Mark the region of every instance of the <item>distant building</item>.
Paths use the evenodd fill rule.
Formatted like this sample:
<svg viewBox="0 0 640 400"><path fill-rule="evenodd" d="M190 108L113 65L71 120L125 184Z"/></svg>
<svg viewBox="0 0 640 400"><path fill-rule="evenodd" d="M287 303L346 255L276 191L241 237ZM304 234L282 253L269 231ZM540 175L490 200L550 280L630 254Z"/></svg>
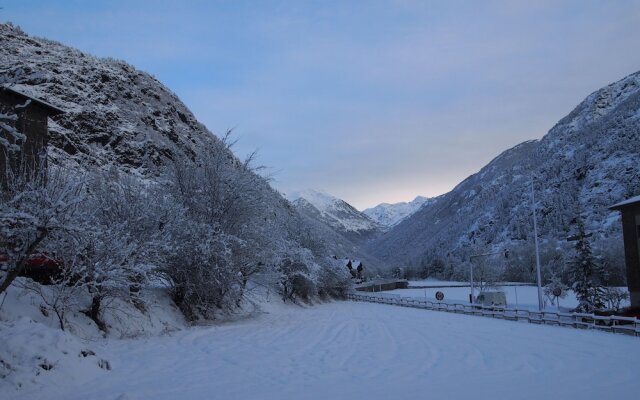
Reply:
<svg viewBox="0 0 640 400"><path fill-rule="evenodd" d="M362 262L357 260L345 259L342 261L347 263L345 265L349 271L353 279L364 279L364 267ZM357 267L353 268L356 263Z"/></svg>
<svg viewBox="0 0 640 400"><path fill-rule="evenodd" d="M622 215L622 221L624 242L627 283L630 295L630 299L631 307L640 308L640 196L636 196L614 205L609 209L620 211Z"/></svg>
<svg viewBox="0 0 640 400"><path fill-rule="evenodd" d="M5 186L8 166L11 171L35 171L42 167L43 158L48 142L48 117L65 113L62 110L48 103L23 93L14 87L0 87L0 113L11 115L15 114L18 120L10 122L20 134L24 135L24 138L17 137L0 125L0 143L4 142L0 147L0 182ZM19 150L12 149L14 144Z"/></svg>

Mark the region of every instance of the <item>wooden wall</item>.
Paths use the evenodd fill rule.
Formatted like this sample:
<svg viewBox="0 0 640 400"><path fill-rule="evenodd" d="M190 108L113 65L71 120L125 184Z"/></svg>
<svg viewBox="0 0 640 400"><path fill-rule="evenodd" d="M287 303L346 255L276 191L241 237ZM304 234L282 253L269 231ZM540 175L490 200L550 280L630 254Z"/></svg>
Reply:
<svg viewBox="0 0 640 400"><path fill-rule="evenodd" d="M0 111L4 113L15 113L18 117L14 127L27 137L23 144L20 152L11 152L0 145L0 179L2 183L6 183L6 167L9 166L13 172L31 172L36 171L45 166L46 158L44 157L48 141L48 128L47 123L50 110L46 107L34 101L23 107L27 99L17 94L7 90L0 90ZM13 137L7 131L0 128L0 136L12 143L16 142Z"/></svg>

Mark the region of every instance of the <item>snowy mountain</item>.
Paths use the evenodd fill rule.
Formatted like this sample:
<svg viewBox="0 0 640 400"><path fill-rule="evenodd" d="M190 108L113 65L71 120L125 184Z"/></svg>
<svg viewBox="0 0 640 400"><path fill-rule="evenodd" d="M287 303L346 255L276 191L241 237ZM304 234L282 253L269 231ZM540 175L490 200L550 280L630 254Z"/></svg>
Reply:
<svg viewBox="0 0 640 400"><path fill-rule="evenodd" d="M124 170L144 175L156 173L157 167L178 159L194 159L197 155L214 147L221 153L219 140L197 121L193 115L175 94L150 75L138 70L124 62L111 59L101 59L47 39L29 37L18 28L7 25L0 25L0 74L11 74L19 70L23 75L15 88L34 97L45 100L67 112L50 123L51 156L58 160L73 159L80 163L90 163L94 165L116 164Z"/></svg>
<svg viewBox="0 0 640 400"><path fill-rule="evenodd" d="M293 192L288 195L289 199L301 213L308 215L328 226L351 240L369 239L377 234L381 231L382 227L379 223L375 221L346 202L325 192L309 189L301 191Z"/></svg>
<svg viewBox="0 0 640 400"><path fill-rule="evenodd" d="M363 210L363 213L382 225L387 227L391 227L399 223L400 221L419 210L424 204L429 204L435 200L421 196L417 196L415 199L409 202L401 202L392 204L386 203L382 203L374 207Z"/></svg>
<svg viewBox="0 0 640 400"><path fill-rule="evenodd" d="M540 140L528 141L504 152L479 171L456 186L452 191L437 198L369 244L368 249L383 260L401 261L407 265L423 265L439 260L450 260L454 266L470 254L507 248L514 252L531 253L528 249L532 246L531 187L533 176L538 214L539 235L542 239L542 250L549 259L548 264L553 264L555 252L571 246L566 240L574 234L577 218L581 215L591 236L596 254L611 264L622 262L621 229L618 213L608 210L608 206L640 193L640 71L591 94L568 115L560 121Z"/></svg>

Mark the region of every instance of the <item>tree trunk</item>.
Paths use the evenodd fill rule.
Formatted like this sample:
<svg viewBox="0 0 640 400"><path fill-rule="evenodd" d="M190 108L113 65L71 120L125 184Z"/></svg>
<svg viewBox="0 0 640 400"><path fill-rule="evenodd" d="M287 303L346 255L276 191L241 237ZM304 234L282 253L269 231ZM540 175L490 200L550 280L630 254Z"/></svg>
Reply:
<svg viewBox="0 0 640 400"><path fill-rule="evenodd" d="M34 241L29 246L25 252L23 259L19 260L16 264L14 268L10 270L0 285L0 294L4 292L12 283L19 275L23 269L25 264L27 260L47 235L48 231L46 228L38 228L38 235Z"/></svg>
<svg viewBox="0 0 640 400"><path fill-rule="evenodd" d="M101 304L102 296L99 294L95 294L92 299L92 303L90 308L87 313L87 314L96 324L101 331L107 332L107 328L105 323L101 320L100 315Z"/></svg>

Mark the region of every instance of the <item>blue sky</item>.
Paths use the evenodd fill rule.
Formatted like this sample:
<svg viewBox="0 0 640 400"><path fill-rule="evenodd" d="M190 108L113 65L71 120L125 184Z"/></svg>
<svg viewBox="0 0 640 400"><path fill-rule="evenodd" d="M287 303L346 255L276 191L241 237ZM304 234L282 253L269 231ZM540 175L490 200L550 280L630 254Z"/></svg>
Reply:
<svg viewBox="0 0 640 400"><path fill-rule="evenodd" d="M418 195L432 196L444 193L506 149L525 140L539 138L591 92L640 69L640 1L416 1L408 0L386 1L62 1L0 0L0 20L11 21L32 35L50 38L100 56L122 59L143 70L150 72L177 94L208 128L217 134L234 127L240 139L236 149L240 157L258 147L261 161L275 172L274 186L285 192L307 188L323 189L362 209L383 202L407 201Z"/></svg>

